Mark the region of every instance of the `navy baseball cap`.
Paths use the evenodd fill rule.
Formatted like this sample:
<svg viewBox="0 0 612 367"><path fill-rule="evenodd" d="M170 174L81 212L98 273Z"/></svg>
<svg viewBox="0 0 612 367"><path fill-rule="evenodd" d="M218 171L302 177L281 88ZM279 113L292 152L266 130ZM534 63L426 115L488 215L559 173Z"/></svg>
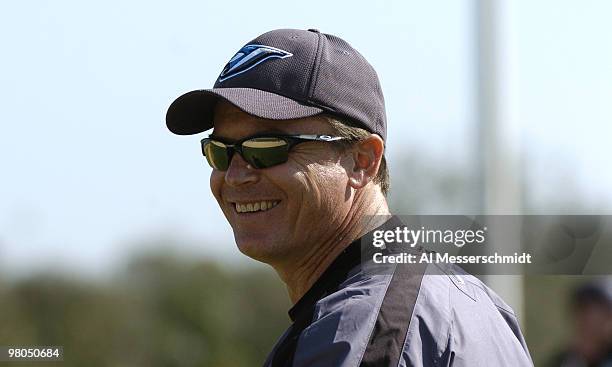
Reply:
<svg viewBox="0 0 612 367"><path fill-rule="evenodd" d="M219 75L212 89L195 90L178 97L169 107L166 117L167 128L174 133L181 135L195 134L213 128L214 105L220 100L225 100L247 113L264 119L285 120L308 117L323 113L327 113L347 119L357 126L361 127L386 139L386 117L384 99L376 72L361 54L340 38L314 30L279 29L262 34L242 47L229 61Z"/></svg>

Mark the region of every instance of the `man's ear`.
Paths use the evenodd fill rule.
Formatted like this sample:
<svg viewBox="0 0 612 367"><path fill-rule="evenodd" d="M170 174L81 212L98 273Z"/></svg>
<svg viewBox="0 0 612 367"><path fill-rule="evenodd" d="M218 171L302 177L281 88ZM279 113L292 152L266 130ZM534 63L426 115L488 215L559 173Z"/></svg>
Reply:
<svg viewBox="0 0 612 367"><path fill-rule="evenodd" d="M354 144L351 150L353 165L352 170L348 171L350 186L356 189L362 188L365 186L377 175L384 152L384 142L381 137L375 134L371 134L370 136Z"/></svg>

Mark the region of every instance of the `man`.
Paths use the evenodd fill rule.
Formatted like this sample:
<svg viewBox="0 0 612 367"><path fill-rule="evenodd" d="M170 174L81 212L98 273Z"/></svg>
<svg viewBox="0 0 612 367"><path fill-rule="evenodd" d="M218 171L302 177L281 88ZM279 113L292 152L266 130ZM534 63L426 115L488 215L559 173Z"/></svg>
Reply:
<svg viewBox="0 0 612 367"><path fill-rule="evenodd" d="M582 284L573 292L571 300L573 323L574 328L569 345L549 363L551 367L612 367L612 278L604 277Z"/></svg>
<svg viewBox="0 0 612 367"><path fill-rule="evenodd" d="M383 96L376 72L360 54L342 39L312 29L307 31L286 29L265 33L241 48L225 66L212 89L189 92L173 102L167 113L167 127L176 134L193 134L214 128L212 135L202 141L203 152L213 169L210 180L212 192L233 229L236 242L242 253L272 266L286 285L293 306L288 313L294 324L281 337L265 362L265 366L525 366L532 363L512 310L489 289L474 277L446 273L436 266L399 266L389 273L371 274L361 262L360 242L376 229L397 227L401 224L396 217L390 217L385 196L389 186L384 151L387 129Z"/></svg>

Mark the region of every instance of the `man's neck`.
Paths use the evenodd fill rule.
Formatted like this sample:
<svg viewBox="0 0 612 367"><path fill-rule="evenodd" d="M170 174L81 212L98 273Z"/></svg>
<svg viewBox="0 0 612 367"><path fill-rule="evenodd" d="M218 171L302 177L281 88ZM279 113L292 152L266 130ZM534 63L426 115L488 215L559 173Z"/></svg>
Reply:
<svg viewBox="0 0 612 367"><path fill-rule="evenodd" d="M367 199L364 197L358 198L339 228L334 231L329 237L324 239L308 253L297 261L282 267L274 266L277 272L286 285L291 300L294 305L306 293L344 249L354 241L382 224L390 214L386 200L382 194Z"/></svg>

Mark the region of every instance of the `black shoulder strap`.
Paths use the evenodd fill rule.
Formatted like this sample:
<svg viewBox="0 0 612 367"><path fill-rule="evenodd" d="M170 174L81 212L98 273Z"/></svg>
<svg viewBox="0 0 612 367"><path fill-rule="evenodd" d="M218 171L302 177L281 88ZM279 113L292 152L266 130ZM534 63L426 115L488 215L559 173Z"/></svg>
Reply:
<svg viewBox="0 0 612 367"><path fill-rule="evenodd" d="M427 264L398 264L394 272L378 314L377 319L361 362L360 367L396 367L399 361L422 280Z"/></svg>

